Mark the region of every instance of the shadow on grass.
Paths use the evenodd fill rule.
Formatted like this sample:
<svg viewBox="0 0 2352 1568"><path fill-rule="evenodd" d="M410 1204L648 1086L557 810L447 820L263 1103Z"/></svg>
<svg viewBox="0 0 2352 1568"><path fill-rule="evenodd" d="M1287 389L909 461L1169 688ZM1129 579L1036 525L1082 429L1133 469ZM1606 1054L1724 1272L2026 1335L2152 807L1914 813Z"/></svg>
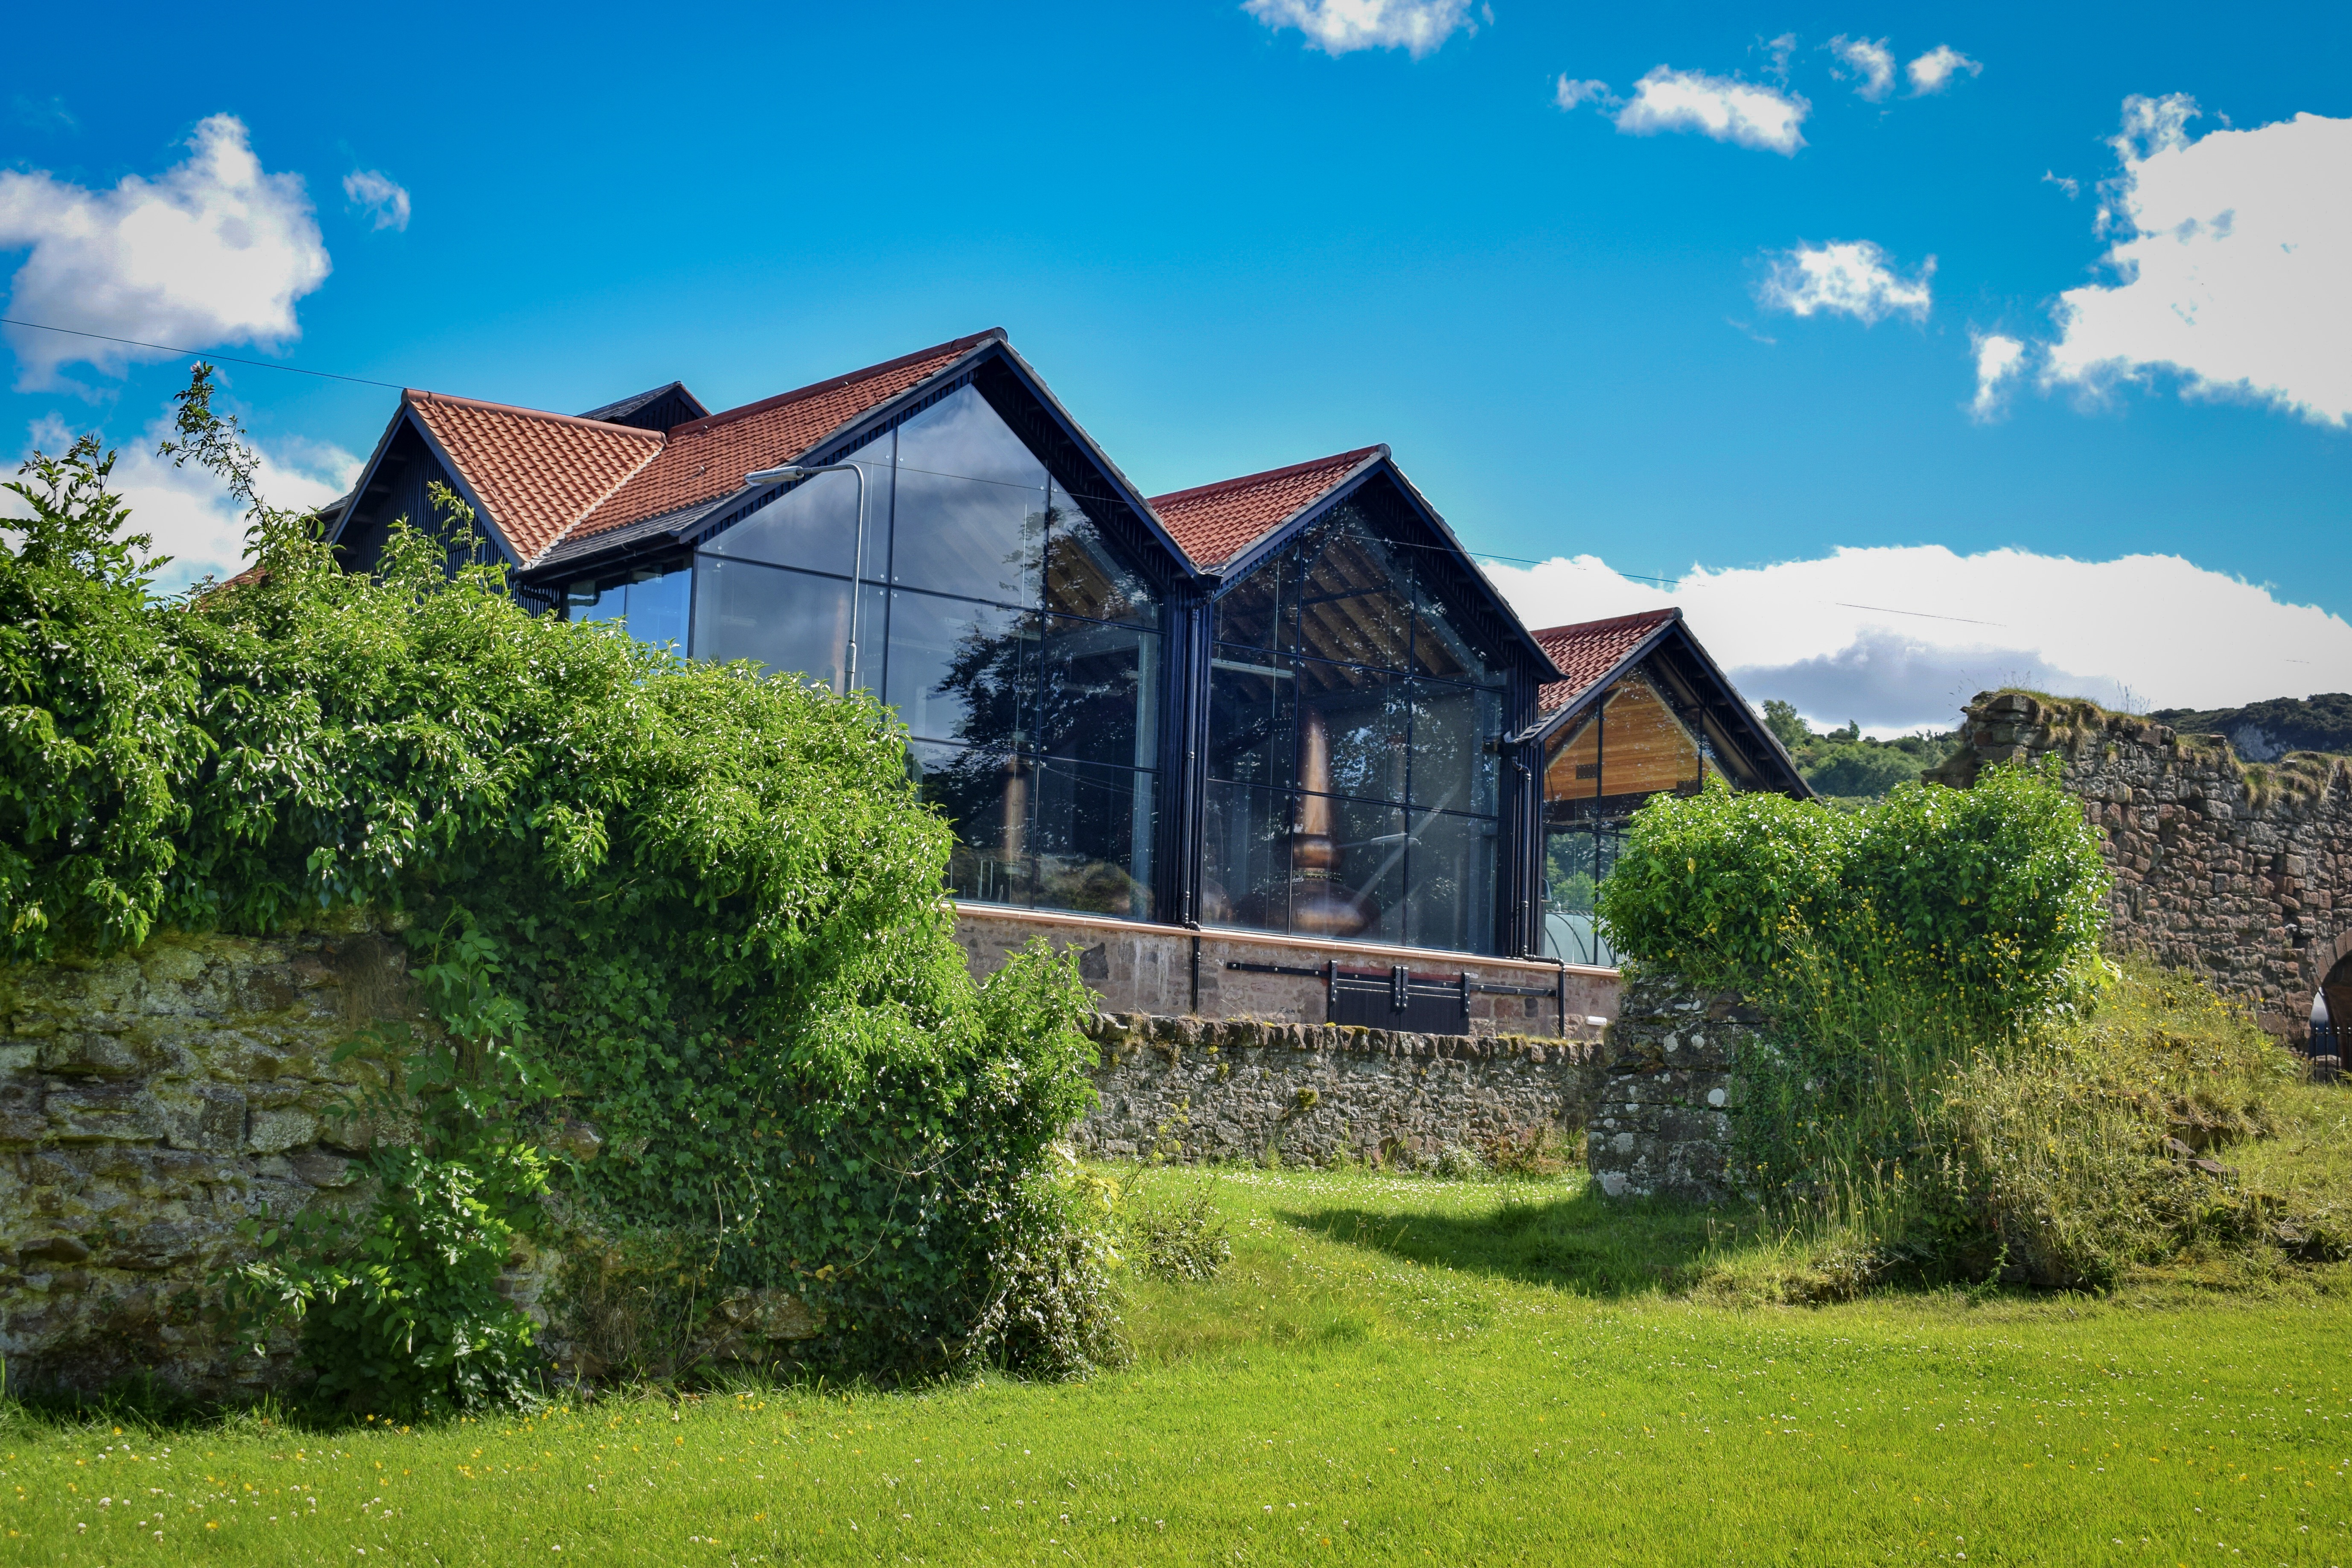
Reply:
<svg viewBox="0 0 2352 1568"><path fill-rule="evenodd" d="M1689 1290L1727 1247L1755 1237L1756 1221L1746 1216L1652 1199L1607 1199L1589 1186L1571 1195L1539 1203L1514 1199L1482 1215L1377 1211L1360 1206L1276 1211L1276 1218L1339 1245L1370 1248L1414 1263L1544 1285L1598 1298Z"/></svg>

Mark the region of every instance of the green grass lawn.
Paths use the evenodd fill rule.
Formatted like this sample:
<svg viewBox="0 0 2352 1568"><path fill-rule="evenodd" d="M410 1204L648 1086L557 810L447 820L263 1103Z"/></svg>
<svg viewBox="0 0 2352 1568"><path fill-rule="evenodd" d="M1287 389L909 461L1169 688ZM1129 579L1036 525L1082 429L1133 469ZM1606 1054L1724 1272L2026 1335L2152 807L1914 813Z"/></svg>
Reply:
<svg viewBox="0 0 2352 1568"><path fill-rule="evenodd" d="M974 1384L897 1394L754 1390L671 1402L655 1395L412 1431L282 1429L248 1417L201 1427L66 1426L19 1415L0 1429L0 1563L564 1563L1318 1562L2352 1563L2352 1289L2343 1270L2290 1273L2223 1295L2175 1277L2105 1300L1910 1295L1813 1309L1712 1304L1687 1286L1708 1270L1726 1279L1769 1244L1700 1215L1600 1203L1578 1178L1488 1185L1333 1172L1151 1174L1167 1190L1207 1178L1234 1229L1234 1258L1212 1284L1139 1286L1128 1311L1136 1364L1082 1385Z"/></svg>

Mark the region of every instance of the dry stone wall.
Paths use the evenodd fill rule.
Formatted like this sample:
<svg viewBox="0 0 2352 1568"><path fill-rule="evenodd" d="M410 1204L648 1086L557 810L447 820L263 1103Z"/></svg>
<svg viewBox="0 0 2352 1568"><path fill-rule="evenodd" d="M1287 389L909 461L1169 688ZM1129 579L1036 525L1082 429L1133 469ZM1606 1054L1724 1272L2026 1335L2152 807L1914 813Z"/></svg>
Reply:
<svg viewBox="0 0 2352 1568"><path fill-rule="evenodd" d="M131 1371L164 1367L181 1386L222 1395L282 1377L289 1362L237 1358L205 1306L205 1279L237 1252L236 1223L267 1208L279 1214L357 1196L365 1167L353 1164L371 1131L334 1115L371 1068L331 1060L338 1046L374 1022L406 1013L404 955L396 942L359 929L269 940L162 937L140 952L84 965L47 964L0 974L0 1350L16 1386L100 1386Z"/></svg>
<svg viewBox="0 0 2352 1568"><path fill-rule="evenodd" d="M1409 1167L1433 1165L1455 1147L1489 1156L1502 1141L1522 1149L1537 1138L1572 1153L1583 1124L1597 1047L1589 1042L1504 1036L1432 1036L1345 1026L1196 1017L1104 1015L1093 1029L1102 1057L1095 1079L1101 1102L1074 1133L1081 1151L1106 1158L1160 1155L1182 1161L1245 1161L1325 1164L1344 1159Z"/></svg>
<svg viewBox="0 0 2352 1568"><path fill-rule="evenodd" d="M1672 973L1635 973L1621 991L1620 1009L1597 1063L1588 1131L1588 1163L1594 1181L1609 1197L1661 1197L1706 1205L1726 1201L1736 1195L1730 1163L1731 1103L1735 1059L1764 1023L1764 1016L1736 993L1699 993Z"/></svg>
<svg viewBox="0 0 2352 1568"><path fill-rule="evenodd" d="M1980 693L1965 712L1962 747L1932 778L1965 788L1986 764L2054 754L2061 759L2065 786L2082 801L2115 879L2109 908L2113 942L2168 965L2197 971L2218 989L2250 1003L2271 1032L2298 1041L2305 1035L2312 995L2333 967L2352 954L2352 761L2314 753L2294 753L2270 763L2245 763L2222 736L2184 736L2153 721L2104 711L2086 702L2049 702L2023 693Z"/></svg>

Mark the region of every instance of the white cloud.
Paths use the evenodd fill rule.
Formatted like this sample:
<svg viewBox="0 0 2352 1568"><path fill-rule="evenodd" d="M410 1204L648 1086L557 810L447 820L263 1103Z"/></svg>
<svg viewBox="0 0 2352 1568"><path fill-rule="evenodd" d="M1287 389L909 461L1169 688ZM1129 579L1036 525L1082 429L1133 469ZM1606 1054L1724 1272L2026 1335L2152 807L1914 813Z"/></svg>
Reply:
<svg viewBox="0 0 2352 1568"><path fill-rule="evenodd" d="M1982 64L1953 49L1948 45L1939 44L1933 49L1911 60L1906 68L1914 96L1930 95L1942 91L1962 71L1971 76L1979 75L1983 68Z"/></svg>
<svg viewBox="0 0 2352 1568"><path fill-rule="evenodd" d="M1717 141L1791 156L1805 143L1799 128L1811 107L1804 98L1734 79L1715 77L1696 71L1675 71L1662 64L1643 77L1615 121L1619 131L1635 135L1691 130Z"/></svg>
<svg viewBox="0 0 2352 1568"><path fill-rule="evenodd" d="M1457 31L1476 29L1468 16L1469 0L1244 0L1244 11L1271 28L1293 27L1303 33L1312 46L1333 57L1367 48L1403 48L1416 60L1434 51Z"/></svg>
<svg viewBox="0 0 2352 1568"><path fill-rule="evenodd" d="M1840 550L1825 558L1717 572L1696 567L1669 590L1623 578L1594 556L1559 559L1530 568L1489 562L1485 568L1530 626L1542 626L1681 605L1692 629L1752 702L1779 696L1823 726L1855 719L1879 735L1951 726L1962 703L1978 689L2011 682L2137 707L2221 707L2280 696L2352 689L2352 625L2316 607L2283 603L2267 590L2163 554L2091 563L2005 549L1962 556L1938 545Z"/></svg>
<svg viewBox="0 0 2352 1568"><path fill-rule="evenodd" d="M1892 89L1897 67L1887 39L1849 38L1842 35L1832 37L1827 47L1847 69L1832 71L1843 78L1849 71L1859 79L1855 91L1861 98L1873 102L1884 100Z"/></svg>
<svg viewBox="0 0 2352 1568"><path fill-rule="evenodd" d="M345 176L341 184L347 198L360 210L373 215L374 230L389 228L405 232L411 215L411 198L408 191L378 170L355 170Z"/></svg>
<svg viewBox="0 0 2352 1568"><path fill-rule="evenodd" d="M207 576L226 578L242 568L247 518L213 474L194 467L178 468L155 454L160 444L173 436L172 411L157 415L137 438L121 447L111 484L131 509L130 529L152 535L155 553L173 558L157 575L158 591L171 592ZM357 479L362 460L336 447L297 440L257 446L257 489L270 505L291 509L316 508L346 493ZM77 432L54 413L34 423L26 447L60 455L70 446ZM26 516L21 500L1 491L7 516Z"/></svg>
<svg viewBox="0 0 2352 1568"><path fill-rule="evenodd" d="M2019 339L1998 333L1971 333L1978 383L1976 394L1969 406L1971 416L1981 423L1994 419L2004 406L2010 388L2023 371L2026 345Z"/></svg>
<svg viewBox="0 0 2352 1568"><path fill-rule="evenodd" d="M274 348L299 336L294 302L323 283L331 265L299 175L266 174L250 148L246 127L229 115L202 121L189 141L190 158L154 179L128 174L113 190L91 192L41 172L0 171L0 249L31 248L11 284L10 315L113 336L202 347L233 342ZM116 375L131 362L173 357L127 346L13 327L6 330L20 362L20 390L53 385L59 365L80 361Z"/></svg>
<svg viewBox="0 0 2352 1568"><path fill-rule="evenodd" d="M2123 129L2114 142L2123 166L2101 216L2121 234L2105 258L2121 281L2067 290L2055 310L2061 335L2050 350L2043 380L2094 390L2167 366L2183 376L2191 394L2263 399L2318 423L2352 424L2352 120L2306 114L2250 131L2220 130L2192 141L2185 129L2195 104L2177 96L2126 100Z"/></svg>
<svg viewBox="0 0 2352 1568"><path fill-rule="evenodd" d="M1929 282L1936 266L1933 256L1927 258L1916 277L1907 279L1895 273L1885 253L1872 241L1801 245L1778 258L1757 292L1760 304L1806 318L1823 310L1850 315L1868 325L1892 314L1904 313L1923 321L1932 304Z"/></svg>
<svg viewBox="0 0 2352 1568"><path fill-rule="evenodd" d="M1573 80L1562 73L1558 79L1555 93L1556 105L1564 111L1572 110L1589 101L1606 110L1616 107L1621 101L1611 91L1606 82L1596 79Z"/></svg>
<svg viewBox="0 0 2352 1568"><path fill-rule="evenodd" d="M2056 185L2071 201L2079 195L2080 188L2079 182L2074 178L2058 176L2053 170L2045 170L2045 174L2041 177L2042 182Z"/></svg>

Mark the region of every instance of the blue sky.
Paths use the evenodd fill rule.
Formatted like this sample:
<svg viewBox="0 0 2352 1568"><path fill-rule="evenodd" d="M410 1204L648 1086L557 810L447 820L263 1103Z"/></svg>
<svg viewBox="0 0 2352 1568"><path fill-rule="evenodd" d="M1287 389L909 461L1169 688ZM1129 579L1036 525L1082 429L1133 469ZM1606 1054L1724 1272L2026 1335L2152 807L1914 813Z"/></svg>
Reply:
<svg viewBox="0 0 2352 1568"><path fill-rule="evenodd" d="M15 316L570 412L677 376L719 407L1000 323L1134 479L1154 492L1382 440L1474 547L1497 556L1496 574L1538 625L1652 603L1664 577L1750 692L1887 731L1936 721L1968 682L2026 676L2140 702L2222 702L2352 686L2352 395L2345 395L2352 163L2333 124L2352 116L2352 10L2315 5L2230 10L1745 5L1558 8L1492 0L1214 0L1198 5L556 9L252 7L207 30L138 5L110 12L105 67L16 88L0 142L0 249ZM186 363L62 360L50 335L15 330L0 437L19 447L87 426L139 446ZM292 500L326 492L389 416L390 391L232 365L231 383ZM169 176L194 157L231 186L241 149L258 161L226 259L128 223L110 246L72 240L76 213L173 206L201 224L211 175ZM150 516L190 561L225 552L167 475L139 470ZM2126 295L2110 252L2131 240L2140 220L2200 213L2208 226L2137 259L2150 288ZM86 58L85 23L54 9L19 21L18 59ZM1941 45L1962 58L1916 79L1906 67ZM2128 99L2146 100L2128 153L2117 150ZM1725 105L1751 118L1711 136L1704 115ZM1883 39L1892 79L1874 89L1867 47ZM2284 281L2248 261L2299 257Z"/></svg>

